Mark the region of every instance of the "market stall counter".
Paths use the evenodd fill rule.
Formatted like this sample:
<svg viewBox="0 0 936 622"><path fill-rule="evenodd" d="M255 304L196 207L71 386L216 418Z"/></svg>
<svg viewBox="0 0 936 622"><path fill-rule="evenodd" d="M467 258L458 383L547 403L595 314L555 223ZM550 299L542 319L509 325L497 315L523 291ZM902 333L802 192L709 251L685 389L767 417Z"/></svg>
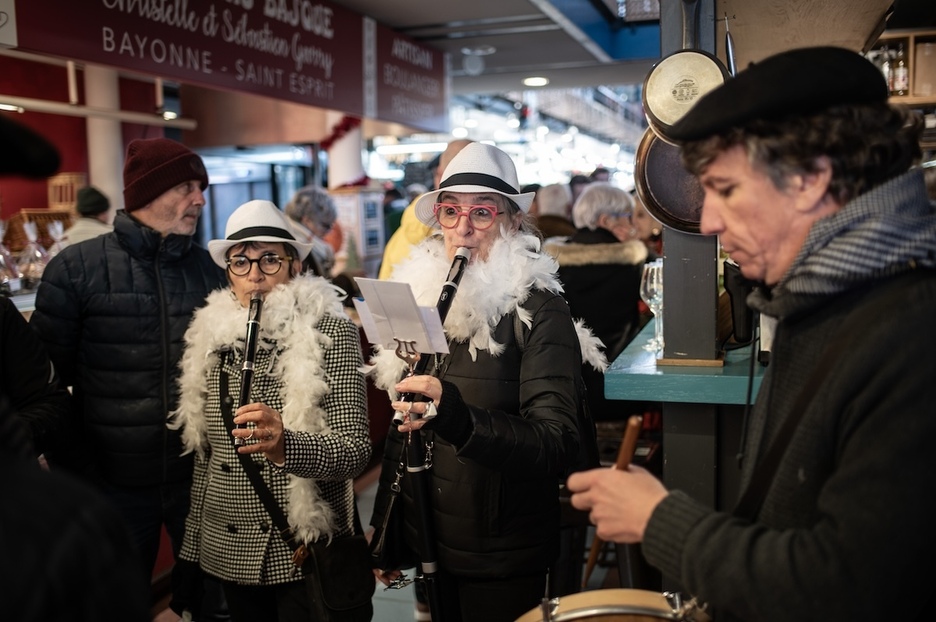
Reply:
<svg viewBox="0 0 936 622"><path fill-rule="evenodd" d="M657 353L645 350L644 346L654 337L654 323L652 319L617 359L612 362L605 374L605 396L609 399L663 402L662 440L664 485L671 489L680 489L700 501L720 510L730 510L737 497L740 471L736 458L738 452L745 407L748 399L749 376L753 373L750 400L755 400L765 368L756 362L752 366L750 347L726 352L722 366L657 365Z"/></svg>

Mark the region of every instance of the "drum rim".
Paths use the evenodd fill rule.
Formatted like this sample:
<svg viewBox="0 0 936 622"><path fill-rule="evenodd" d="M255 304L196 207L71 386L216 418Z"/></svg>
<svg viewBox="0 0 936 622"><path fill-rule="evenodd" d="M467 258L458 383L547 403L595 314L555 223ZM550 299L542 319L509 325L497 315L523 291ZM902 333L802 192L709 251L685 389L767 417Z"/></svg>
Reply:
<svg viewBox="0 0 936 622"><path fill-rule="evenodd" d="M640 615L658 618L658 619L678 621L682 619L675 611L666 612L656 608L644 606L617 603L601 605L595 604L560 612L550 618L549 622L574 622L582 619L582 616L607 615Z"/></svg>

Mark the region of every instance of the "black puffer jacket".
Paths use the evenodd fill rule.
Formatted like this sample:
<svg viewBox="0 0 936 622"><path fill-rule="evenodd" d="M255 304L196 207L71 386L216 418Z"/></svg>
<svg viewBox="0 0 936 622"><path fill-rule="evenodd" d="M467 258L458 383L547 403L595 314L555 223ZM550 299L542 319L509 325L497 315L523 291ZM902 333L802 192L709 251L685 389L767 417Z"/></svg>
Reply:
<svg viewBox="0 0 936 622"><path fill-rule="evenodd" d="M115 220L115 231L67 248L51 260L44 273L31 323L40 335L65 383L72 386L76 413L81 422L83 438L76 440L100 476L116 486L145 486L191 478L192 456L180 457L182 447L178 432L166 429L167 413L176 407L178 363L182 353L183 337L194 310L203 304L208 293L225 284L223 271L215 265L206 250L194 245L190 236L169 235L165 239L120 210Z"/></svg>
<svg viewBox="0 0 936 622"><path fill-rule="evenodd" d="M555 257L559 264L558 274L564 288L563 295L568 302L573 317L584 321L605 346L605 355L610 362L616 359L640 329L639 291L644 262L647 258L647 247L638 240L620 242L609 230L599 227L593 230L581 228L566 241L546 243L544 250ZM620 420L622 405L619 400L609 400L604 397L604 373L591 367L584 367L583 375L588 391L589 404L596 421Z"/></svg>
<svg viewBox="0 0 936 622"><path fill-rule="evenodd" d="M434 442L431 486L437 554L441 567L456 575L472 577L507 577L535 573L548 567L558 555L559 504L558 487L578 450L576 377L581 367L580 347L565 300L558 294L537 289L522 306L532 313L532 325L522 355L518 348L512 313L502 316L493 333L497 342L505 345L504 352L495 357L482 350L472 362L466 342L454 343L439 372L440 379L459 388L454 401L446 386L439 410L439 421L470 417L470 434L458 448L427 427L423 439ZM390 432L373 524L379 524L386 505L386 494L400 453L400 434L393 428ZM417 543L416 510L410 497L409 478L404 478L404 504L408 527L407 539L412 547Z"/></svg>

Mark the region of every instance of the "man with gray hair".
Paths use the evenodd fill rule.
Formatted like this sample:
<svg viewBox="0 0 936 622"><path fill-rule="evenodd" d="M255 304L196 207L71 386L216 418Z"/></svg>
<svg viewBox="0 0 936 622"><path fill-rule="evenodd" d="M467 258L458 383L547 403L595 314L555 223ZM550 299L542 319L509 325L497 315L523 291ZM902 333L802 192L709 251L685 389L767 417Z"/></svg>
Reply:
<svg viewBox="0 0 936 622"><path fill-rule="evenodd" d="M69 442L73 467L98 486L124 515L143 560L141 571L149 582L157 557L164 525L176 554L181 546L193 472L193 455L183 456L180 432L167 429L167 415L177 407L177 383L184 333L195 309L203 305L207 294L225 284L224 272L216 266L207 252L193 241L208 185L208 174L200 157L181 143L165 138L133 140L128 146L124 169L124 209L116 214L113 231L66 248L52 259L43 274L30 324L37 330L65 384L73 388L73 415L79 431Z"/></svg>

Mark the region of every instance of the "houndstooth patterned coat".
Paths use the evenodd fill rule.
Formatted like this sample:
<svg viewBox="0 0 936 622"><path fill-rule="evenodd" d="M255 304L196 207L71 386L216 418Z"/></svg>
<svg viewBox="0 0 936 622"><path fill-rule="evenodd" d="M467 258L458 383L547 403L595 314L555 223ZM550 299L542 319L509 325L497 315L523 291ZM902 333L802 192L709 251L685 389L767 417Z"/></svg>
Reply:
<svg viewBox="0 0 936 622"><path fill-rule="evenodd" d="M301 276L273 290L265 300L250 400L265 403L282 414L286 447L286 465L280 469L258 454L251 455L298 535L307 542L353 532L353 478L364 468L371 452L358 330L342 311L339 290L319 277ZM243 470L221 415L220 373L229 374L229 394L238 402L247 312L226 289L210 294L205 307L197 312L187 332L182 367L180 408L171 415L170 427L181 427L186 451L197 454L191 504L181 558L198 562L206 572L222 579L252 585L295 581L291 552L278 533Z"/></svg>

